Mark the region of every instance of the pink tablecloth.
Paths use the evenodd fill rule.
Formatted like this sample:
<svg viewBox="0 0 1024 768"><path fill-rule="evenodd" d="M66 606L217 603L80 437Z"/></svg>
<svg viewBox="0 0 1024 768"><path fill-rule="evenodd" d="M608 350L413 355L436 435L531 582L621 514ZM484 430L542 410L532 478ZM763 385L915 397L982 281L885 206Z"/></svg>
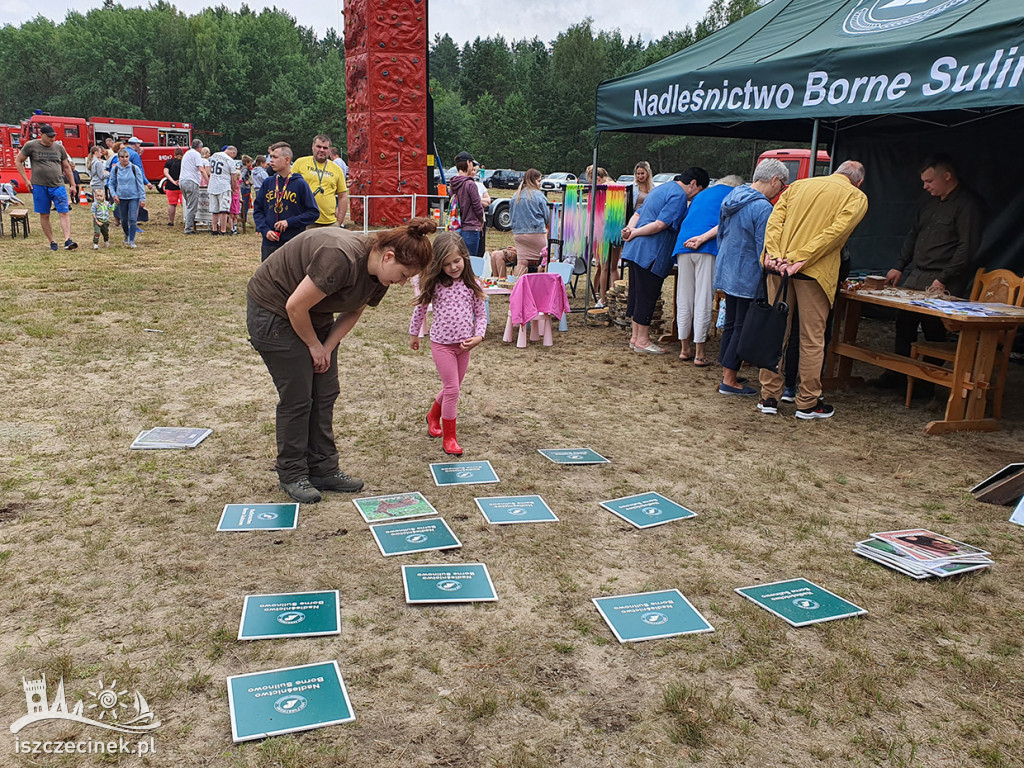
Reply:
<svg viewBox="0 0 1024 768"><path fill-rule="evenodd" d="M510 317L514 325L523 325L530 322L543 312L558 318L570 311L570 307L563 279L560 275L553 273L527 273L517 279L510 296Z"/></svg>

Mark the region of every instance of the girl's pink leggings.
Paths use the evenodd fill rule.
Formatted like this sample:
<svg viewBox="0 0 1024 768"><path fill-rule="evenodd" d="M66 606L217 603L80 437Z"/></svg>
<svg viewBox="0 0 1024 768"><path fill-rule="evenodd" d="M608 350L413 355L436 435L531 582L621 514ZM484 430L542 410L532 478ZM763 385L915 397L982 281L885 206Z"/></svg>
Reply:
<svg viewBox="0 0 1024 768"><path fill-rule="evenodd" d="M466 373L470 357L470 350L463 350L459 344L441 344L431 341L431 353L442 382L442 388L436 398L437 402L441 403L441 415L443 419L451 420L457 417L457 406L462 381Z"/></svg>

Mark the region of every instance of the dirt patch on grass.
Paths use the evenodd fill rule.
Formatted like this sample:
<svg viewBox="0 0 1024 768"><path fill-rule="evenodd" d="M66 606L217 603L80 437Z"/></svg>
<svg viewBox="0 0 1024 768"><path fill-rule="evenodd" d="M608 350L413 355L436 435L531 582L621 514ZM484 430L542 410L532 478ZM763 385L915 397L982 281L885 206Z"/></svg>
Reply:
<svg viewBox="0 0 1024 768"><path fill-rule="evenodd" d="M838 415L821 424L761 416L751 400L719 396L717 370L629 352L621 329L585 327L577 314L552 348L507 346L499 342L508 302L492 298L489 338L473 355L459 411L459 435L470 459L490 459L502 481L494 486L435 488L426 464L447 459L425 434L423 415L439 385L429 354L407 349L410 290L393 289L341 346L336 432L346 470L366 480L366 495L421 490L464 542L461 550L384 559L347 496L302 509L298 530L264 535L213 532L225 502L283 501L273 473L275 395L269 376L244 335L244 287L259 258L257 236L187 238L161 224L140 237L140 248L50 254L37 236L10 244L0 265L0 381L6 400L0 430L0 577L8 608L0 618L0 710L12 721L25 713L20 677L63 678L71 703L102 679L143 692L162 721L150 758L55 757L46 765L255 766L499 766L849 765L1020 766L1024 666L1020 633L1024 529L1008 524L1009 509L975 503L966 488L1021 455L1021 371L1013 366L1002 432L925 437L929 407L904 408L899 397L858 390L830 394ZM230 742L225 676L337 658L352 697L357 722L234 748ZM875 530L927 526L994 551L995 569L943 582L914 582L851 554L852 544ZM244 594L340 588L342 637L239 643L235 638ZM592 597L678 587L715 627L715 633L619 646L591 603ZM793 577L807 577L868 609L864 618L794 630L735 594L733 588ZM400 564L487 562L501 599L490 605L410 607L403 600ZM640 532L601 509L597 501L655 490L697 511L694 519ZM489 526L472 502L475 495L542 494L561 521L555 525ZM209 426L215 433L195 451L128 452L137 432L156 425ZM537 453L537 448L590 446L612 460L608 466L558 468ZM880 347L891 343L889 327L866 320ZM24 737L56 738L58 727L38 724ZM89 739L94 730L76 726L69 735ZM75 232L85 231L85 215L75 210Z"/></svg>

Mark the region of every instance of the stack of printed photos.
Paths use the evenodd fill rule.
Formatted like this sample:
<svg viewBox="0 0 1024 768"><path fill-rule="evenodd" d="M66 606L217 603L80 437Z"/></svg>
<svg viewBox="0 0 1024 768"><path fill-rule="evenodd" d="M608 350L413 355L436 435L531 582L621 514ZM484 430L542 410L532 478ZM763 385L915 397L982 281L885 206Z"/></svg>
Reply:
<svg viewBox="0 0 1024 768"><path fill-rule="evenodd" d="M201 428L158 427L147 430L143 430L131 444L130 449L135 450L174 449L195 448L208 436L212 433L212 429Z"/></svg>
<svg viewBox="0 0 1024 768"><path fill-rule="evenodd" d="M912 529L876 533L872 533L871 538L857 542L853 552L918 580L935 576L944 577L985 568L993 564L988 552L925 529Z"/></svg>

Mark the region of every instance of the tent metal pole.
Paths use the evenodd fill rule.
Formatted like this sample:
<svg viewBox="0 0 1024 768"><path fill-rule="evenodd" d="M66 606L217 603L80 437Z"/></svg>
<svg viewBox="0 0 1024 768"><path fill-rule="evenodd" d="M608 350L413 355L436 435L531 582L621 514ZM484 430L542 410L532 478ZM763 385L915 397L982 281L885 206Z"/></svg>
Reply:
<svg viewBox="0 0 1024 768"><path fill-rule="evenodd" d="M814 177L815 175L817 163L817 151L819 136L819 119L814 119L812 131L810 164L809 169L809 177Z"/></svg>
<svg viewBox="0 0 1024 768"><path fill-rule="evenodd" d="M584 314L588 311L592 289L590 257L593 251L596 211L596 205L592 204L596 194L596 176L598 164L598 148L600 135L598 131L595 136L592 167L589 180L590 188L590 196L588 200L588 228L585 243L584 256L587 265L586 276L586 289L584 305Z"/></svg>

